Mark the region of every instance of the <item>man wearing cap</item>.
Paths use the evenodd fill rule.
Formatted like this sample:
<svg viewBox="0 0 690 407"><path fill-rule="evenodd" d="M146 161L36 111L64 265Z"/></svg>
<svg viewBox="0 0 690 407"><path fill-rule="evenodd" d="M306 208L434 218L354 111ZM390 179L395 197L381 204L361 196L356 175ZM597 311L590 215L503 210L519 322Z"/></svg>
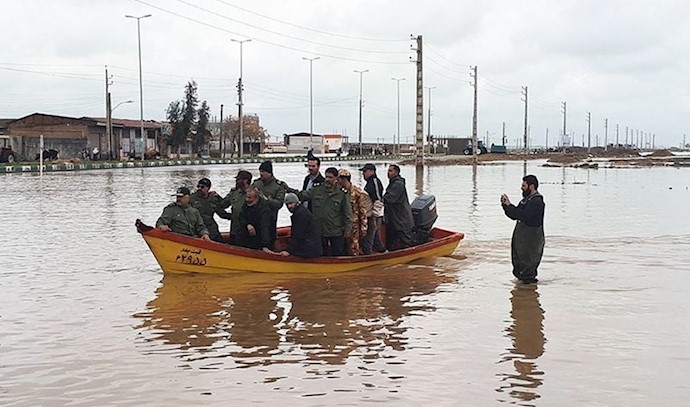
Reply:
<svg viewBox="0 0 690 407"><path fill-rule="evenodd" d="M230 218L231 222L229 244L235 244L240 229L239 216L242 207L246 199L246 190L250 187L252 179L251 173L242 169L236 176L236 184L222 200L220 206L224 209L230 207L231 209L231 214Z"/></svg>
<svg viewBox="0 0 690 407"><path fill-rule="evenodd" d="M324 255L337 256L342 256L346 254L345 245L345 238L351 237L352 223L352 210L348 193L337 185L338 170L330 166L325 172L325 182L307 191L299 191L298 198L303 201L311 201L314 216L321 227L322 244Z"/></svg>
<svg viewBox="0 0 690 407"><path fill-rule="evenodd" d="M273 242L271 241L272 235L270 230L272 223L271 212L265 199L262 198L260 193L256 187L249 187L246 191L246 197L245 202L240 210L239 219L240 228L237 237L237 245L248 248L264 251L270 253Z"/></svg>
<svg viewBox="0 0 690 407"><path fill-rule="evenodd" d="M276 232L276 228L278 213L282 206L284 201L285 192L287 185L283 182L276 179L273 175L273 169L271 161L264 161L259 168L260 178L255 181L252 185L258 189L267 201L272 215L272 229L271 247L275 240Z"/></svg>
<svg viewBox="0 0 690 407"><path fill-rule="evenodd" d="M357 255L362 254L360 241L366 236L368 224L367 221L367 215L371 209L372 203L368 195L358 186L351 183L351 173L346 169L340 169L338 172L338 180L339 186L349 193L350 202L352 207L352 213L353 219L351 236L348 240L349 246L349 255Z"/></svg>
<svg viewBox="0 0 690 407"><path fill-rule="evenodd" d="M405 183L405 179L400 176L400 166L393 164L389 166L387 174L389 179L389 183L383 196L384 208L384 215L386 227L386 243L389 250L403 249L412 246L412 231L414 224L412 213L407 194Z"/></svg>
<svg viewBox="0 0 690 407"><path fill-rule="evenodd" d="M320 172L320 159L317 157L312 155L312 156L308 158L307 164L308 174L305 178L303 183L302 190L309 190L316 185L324 183L325 179ZM311 203L309 202L304 203L310 211L312 210Z"/></svg>
<svg viewBox="0 0 690 407"><path fill-rule="evenodd" d="M386 250L381 240L380 231L384 213L383 195L384 191L382 183L376 174L376 166L370 163L366 163L360 170L363 174L366 184L364 190L368 195L372 203L371 209L367 215L367 232L361 241L362 250L364 254L370 254L375 251L380 253Z"/></svg>
<svg viewBox="0 0 690 407"><path fill-rule="evenodd" d="M156 222L156 227L165 232L169 231L190 236L198 236L205 240L210 241L209 233L198 210L194 208L189 204L190 200L190 190L186 187L180 187L175 194L176 198L176 202L170 204L165 207L162 214Z"/></svg>
<svg viewBox="0 0 690 407"><path fill-rule="evenodd" d="M287 193L285 197L285 205L292 214L291 219L291 235L287 249L276 254L284 256L292 255L305 258L315 258L322 255L321 228L311 212L300 203L297 195L293 193Z"/></svg>
<svg viewBox="0 0 690 407"><path fill-rule="evenodd" d="M221 198L216 193L210 194L211 182L209 178L201 178L198 183L196 192L190 196L190 205L198 210L209 233L211 239L218 242L224 243L220 233L218 225L214 218L214 213L223 219L230 219L230 214L225 211L221 204Z"/></svg>

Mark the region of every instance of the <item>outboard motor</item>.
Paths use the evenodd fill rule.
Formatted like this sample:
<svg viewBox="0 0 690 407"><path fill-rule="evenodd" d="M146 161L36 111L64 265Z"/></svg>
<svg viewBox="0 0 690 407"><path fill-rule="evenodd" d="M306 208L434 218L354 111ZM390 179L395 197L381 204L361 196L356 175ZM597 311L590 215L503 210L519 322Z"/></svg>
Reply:
<svg viewBox="0 0 690 407"><path fill-rule="evenodd" d="M414 222L414 227L413 232L415 244L419 244L426 243L429 239L430 233L434 224L438 217L437 213L436 200L434 195L425 195L418 196L411 204L411 209Z"/></svg>

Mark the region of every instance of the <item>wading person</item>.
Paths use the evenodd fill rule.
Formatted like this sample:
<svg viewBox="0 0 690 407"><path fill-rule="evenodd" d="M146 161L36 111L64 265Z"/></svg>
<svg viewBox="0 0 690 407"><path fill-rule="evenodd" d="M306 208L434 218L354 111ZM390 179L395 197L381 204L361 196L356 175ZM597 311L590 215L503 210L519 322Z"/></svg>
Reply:
<svg viewBox="0 0 690 407"><path fill-rule="evenodd" d="M163 231L170 231L181 234L200 237L205 240L210 241L209 233L198 210L190 205L190 190L186 187L180 187L175 194L176 198L176 202L170 204L165 207L162 214L156 222L156 227Z"/></svg>
<svg viewBox="0 0 690 407"><path fill-rule="evenodd" d="M220 197L215 193L210 193L211 181L207 178L201 178L198 183L196 192L190 196L190 205L199 211L199 212L212 240L223 243L225 243L221 236L218 225L214 218L215 213L222 219L230 219L231 214L226 212L222 206Z"/></svg>
<svg viewBox="0 0 690 407"><path fill-rule="evenodd" d="M506 194L501 195L501 205L507 217L517 221L512 235L511 246L511 256L513 268L513 275L524 283L537 283L537 270L542 258L545 242L543 224L545 204L542 196L538 191L538 181L535 175L528 175L523 178L521 187L523 199L516 206L512 204Z"/></svg>
<svg viewBox="0 0 690 407"><path fill-rule="evenodd" d="M307 208L300 204L299 199L295 193L288 193L285 197L285 205L291 213L291 235L287 249L276 254L284 256L292 255L305 258L315 258L322 255L321 230L313 215Z"/></svg>
<svg viewBox="0 0 690 407"><path fill-rule="evenodd" d="M400 166L393 164L388 167L387 175L390 180L383 197L384 207L384 219L386 226L386 244L389 250L403 249L412 246L412 230L414 226L414 222L405 184L405 179L400 176Z"/></svg>
<svg viewBox="0 0 690 407"><path fill-rule="evenodd" d="M299 192L298 197L303 201L311 201L314 216L321 227L323 254L327 256L342 256L346 254L345 245L345 239L351 237L352 223L352 210L348 193L338 186L338 172L336 168L330 166L325 172L325 180L324 184L315 185L311 190Z"/></svg>
<svg viewBox="0 0 690 407"><path fill-rule="evenodd" d="M262 198L258 189L254 187L251 187L246 190L246 200L240 212L239 218L240 228L237 239L237 245L252 249L262 250L270 253L272 247L271 234L270 230L272 223L271 212L265 199Z"/></svg>
<svg viewBox="0 0 690 407"><path fill-rule="evenodd" d="M353 219L352 224L352 231L351 236L347 241L349 247L348 254L353 255L358 255L362 254L361 241L366 237L368 224L368 214L373 206L368 194L364 192L361 188L351 183L351 173L345 169L338 170L338 182L340 187L349 193Z"/></svg>

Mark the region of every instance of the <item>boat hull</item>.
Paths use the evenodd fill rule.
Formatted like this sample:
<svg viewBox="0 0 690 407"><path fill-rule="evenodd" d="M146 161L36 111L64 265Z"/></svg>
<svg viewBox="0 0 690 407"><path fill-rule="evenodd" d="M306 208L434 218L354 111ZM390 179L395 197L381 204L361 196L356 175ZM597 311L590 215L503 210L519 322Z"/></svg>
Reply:
<svg viewBox="0 0 690 407"><path fill-rule="evenodd" d="M436 228L432 230L430 241L421 245L406 249L390 252L358 256L322 257L315 259L305 259L294 256L283 257L262 252L214 242L209 242L199 239L151 228L138 221L137 227L164 273L183 273L225 274L237 272L292 273L308 274L312 273L334 273L350 271L375 266L381 266L408 263L421 258L437 256L446 256L452 254L465 234ZM280 228L278 233L279 239L284 241L289 235L289 228Z"/></svg>

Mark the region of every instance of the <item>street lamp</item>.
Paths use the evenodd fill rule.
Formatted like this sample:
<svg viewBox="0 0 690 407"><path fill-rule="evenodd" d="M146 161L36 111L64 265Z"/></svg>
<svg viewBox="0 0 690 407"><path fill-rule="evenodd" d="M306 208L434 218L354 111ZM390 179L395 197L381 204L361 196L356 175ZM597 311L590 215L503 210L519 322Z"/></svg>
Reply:
<svg viewBox="0 0 690 407"><path fill-rule="evenodd" d="M407 78L390 78L393 80L397 82L397 153L400 154L400 81L403 81Z"/></svg>
<svg viewBox="0 0 690 407"><path fill-rule="evenodd" d="M359 74L360 81L359 92L359 149L359 154L362 155L362 112L363 104L362 95L363 85L362 87L363 79L363 74L370 71L368 69L366 70L354 70L354 72Z"/></svg>
<svg viewBox="0 0 690 407"><path fill-rule="evenodd" d="M243 81L243 62L243 43L252 41L251 39L239 40L231 39L231 41L239 43L240 47L240 65L239 78L237 87L239 100L237 104L238 106L239 133L239 148L238 157L242 157L243 153Z"/></svg>
<svg viewBox="0 0 690 407"><path fill-rule="evenodd" d="M146 138L144 132L143 92L142 69L141 46L140 23L140 19L151 17L151 14L147 14L139 17L129 15L125 15L126 18L132 18L137 20L138 53L139 65L140 110L140 128L142 140L142 162L145 158L145 150ZM136 155L136 141L133 146Z"/></svg>
<svg viewBox="0 0 690 407"><path fill-rule="evenodd" d="M310 58L304 57L301 59L309 61L310 73L310 149L313 148L313 61L320 59L320 57L316 57Z"/></svg>
<svg viewBox="0 0 690 407"><path fill-rule="evenodd" d="M109 141L109 154L111 155L110 159L112 159L113 151L113 139L112 122L111 124L112 118L112 112L114 112L117 108L123 104L134 103L134 101L132 100L128 100L119 103L112 108L111 108L107 119L111 121L108 123L108 127L109 135L108 133ZM118 150L118 158L119 156L119 148Z"/></svg>

